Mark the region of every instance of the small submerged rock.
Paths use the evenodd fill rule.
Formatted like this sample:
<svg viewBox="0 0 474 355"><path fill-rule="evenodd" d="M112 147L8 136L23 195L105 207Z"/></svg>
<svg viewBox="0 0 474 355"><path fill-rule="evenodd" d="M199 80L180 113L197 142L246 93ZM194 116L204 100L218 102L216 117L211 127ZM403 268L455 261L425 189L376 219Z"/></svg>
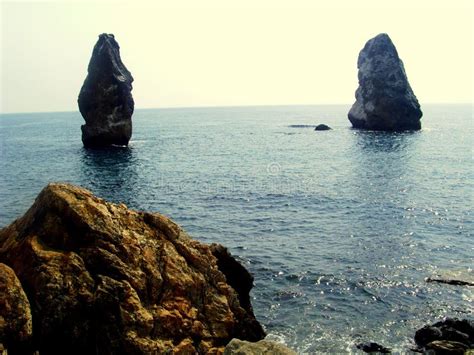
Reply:
<svg viewBox="0 0 474 355"><path fill-rule="evenodd" d="M322 124L320 124L315 127L315 131L320 131L331 130L331 127L327 126L329 125Z"/></svg>
<svg viewBox="0 0 474 355"><path fill-rule="evenodd" d="M26 295L15 273L11 268L0 262L0 355L1 353L1 347L4 347L12 353L26 353L30 345L32 338L32 320L30 304Z"/></svg>
<svg viewBox="0 0 474 355"><path fill-rule="evenodd" d="M438 278L434 278L428 277L426 280L426 282L431 283L442 283L451 285L462 286L474 286L474 283L472 282L461 280L454 279Z"/></svg>
<svg viewBox="0 0 474 355"><path fill-rule="evenodd" d="M421 126L420 120L422 116L419 103L408 82L403 63L399 57L396 48L387 34L380 34L369 40L361 51L358 58L358 74L359 86L356 91L356 101L348 113L348 117L354 128L391 131L414 130L419 130Z"/></svg>
<svg viewBox="0 0 474 355"><path fill-rule="evenodd" d="M122 62L120 55L120 48L113 34L99 34L99 39L94 47L88 68L88 73L78 97L78 104L81 113L86 122L82 127L82 140L85 147L103 147L115 145L127 146L132 134L132 123L131 119L134 109L134 101L131 94L133 78L131 74Z"/></svg>
<svg viewBox="0 0 474 355"><path fill-rule="evenodd" d="M211 244L210 249L212 253L217 260L218 269L226 276L226 281L237 293L240 304L244 309L253 314L253 311L250 299L250 292L253 286L254 277L229 253L227 248L219 244Z"/></svg>

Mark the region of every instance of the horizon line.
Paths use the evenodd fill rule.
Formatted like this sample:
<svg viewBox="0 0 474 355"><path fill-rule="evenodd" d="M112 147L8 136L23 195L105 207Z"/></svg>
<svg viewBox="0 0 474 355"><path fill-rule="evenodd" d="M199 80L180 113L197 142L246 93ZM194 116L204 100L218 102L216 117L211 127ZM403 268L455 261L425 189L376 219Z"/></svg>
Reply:
<svg viewBox="0 0 474 355"><path fill-rule="evenodd" d="M250 107L280 107L303 106L338 106L351 105L354 103L320 103L318 104L259 104L215 105L207 105L185 106L175 106L153 107L139 107L134 109L134 111L143 110L158 110L181 109L212 109L227 108ZM0 112L0 115L31 114L40 113L71 113L75 112L80 113L78 108L77 110L64 110L42 111L20 111L4 112ZM430 105L469 105L474 106L474 101L470 102L426 102L419 106Z"/></svg>

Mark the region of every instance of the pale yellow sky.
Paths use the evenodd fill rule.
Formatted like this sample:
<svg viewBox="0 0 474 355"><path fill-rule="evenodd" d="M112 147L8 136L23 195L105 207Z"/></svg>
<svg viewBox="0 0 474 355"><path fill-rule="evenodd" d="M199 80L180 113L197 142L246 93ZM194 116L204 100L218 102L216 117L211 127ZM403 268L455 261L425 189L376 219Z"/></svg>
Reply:
<svg viewBox="0 0 474 355"><path fill-rule="evenodd" d="M100 32L114 33L121 47L122 59L135 78L133 94L137 108L237 105L260 105L353 103L357 84L357 56L366 41L381 32L387 32L394 42L403 61L410 83L421 104L436 102L448 103L473 102L473 6L470 0L428 1L379 1L365 0L351 1L275 0L123 1L1 1L1 63L0 112L77 111L77 96L84 80L92 49Z"/></svg>

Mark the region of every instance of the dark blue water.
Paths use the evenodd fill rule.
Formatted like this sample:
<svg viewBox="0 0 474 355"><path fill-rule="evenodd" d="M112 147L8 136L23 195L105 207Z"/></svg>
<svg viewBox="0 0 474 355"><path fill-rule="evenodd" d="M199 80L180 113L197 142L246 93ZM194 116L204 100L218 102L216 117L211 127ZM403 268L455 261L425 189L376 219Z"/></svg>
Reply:
<svg viewBox="0 0 474 355"><path fill-rule="evenodd" d="M473 144L472 107L465 105L424 106L423 130L415 133L378 133L352 130L346 117L349 106L303 106L138 110L134 116L134 134L129 149L91 151L83 148L80 137L81 116L77 113L49 113L0 115L0 226L6 225L25 212L41 189L50 181L65 181L84 186L100 196L136 209L158 211L173 218L200 241L222 243L241 259L255 276L253 302L256 314L269 333L300 352L328 351L332 352L355 351L354 342L374 340L397 350L406 350L411 344L414 331L424 324L445 316L473 317L474 293L472 288L424 283L426 277L437 275L473 279L474 252L473 233ZM311 127L295 128L290 125L313 125L328 123L334 130L316 133Z"/></svg>

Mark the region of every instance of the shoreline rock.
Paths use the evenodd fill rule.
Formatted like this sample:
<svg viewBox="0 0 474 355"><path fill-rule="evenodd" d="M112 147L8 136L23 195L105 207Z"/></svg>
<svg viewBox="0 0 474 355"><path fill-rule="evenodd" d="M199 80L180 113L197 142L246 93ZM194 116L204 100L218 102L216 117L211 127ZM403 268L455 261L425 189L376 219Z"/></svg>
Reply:
<svg viewBox="0 0 474 355"><path fill-rule="evenodd" d="M83 143L85 147L103 147L116 145L121 146L127 146L132 134L132 123L131 119L134 109L134 101L131 94L133 78L131 74L122 62L120 56L120 48L113 34L100 34L98 40L94 47L88 67L88 74L79 93L78 101L79 109L86 123L81 126Z"/></svg>
<svg viewBox="0 0 474 355"><path fill-rule="evenodd" d="M356 101L348 112L348 117L354 128L374 130L392 131L415 130L421 129L421 121L422 113L417 99L408 81L403 64L394 45L388 35L383 33L369 40L360 52L357 62L359 86L355 92Z"/></svg>
<svg viewBox="0 0 474 355"><path fill-rule="evenodd" d="M129 210L125 205L109 203L95 196L89 191L73 185L54 183L44 188L25 215L0 231L0 261L13 269L30 301L33 324L33 349L41 353L100 354L123 353L143 354L172 352L193 353L222 353L227 343L234 338L257 341L264 338L265 333L252 312L251 305L241 305L239 299L247 300L251 277L245 275L245 286L233 288L219 269L219 258L232 265L236 262L223 246L211 247L192 239L174 222L159 214ZM234 267L233 272L241 272L242 268Z"/></svg>
<svg viewBox="0 0 474 355"><path fill-rule="evenodd" d="M322 131L331 130L331 127L327 126L329 125L323 124L319 124L315 127L315 131Z"/></svg>
<svg viewBox="0 0 474 355"><path fill-rule="evenodd" d="M14 353L21 353L28 352L31 345L32 337L32 320L30 304L26 295L15 273L11 268L0 262L0 355L2 353L1 348L4 347Z"/></svg>
<svg viewBox="0 0 474 355"><path fill-rule="evenodd" d="M461 280L454 279L438 278L433 278L429 277L424 280L428 283L440 283L452 285L461 286L474 286L474 283L472 282Z"/></svg>

